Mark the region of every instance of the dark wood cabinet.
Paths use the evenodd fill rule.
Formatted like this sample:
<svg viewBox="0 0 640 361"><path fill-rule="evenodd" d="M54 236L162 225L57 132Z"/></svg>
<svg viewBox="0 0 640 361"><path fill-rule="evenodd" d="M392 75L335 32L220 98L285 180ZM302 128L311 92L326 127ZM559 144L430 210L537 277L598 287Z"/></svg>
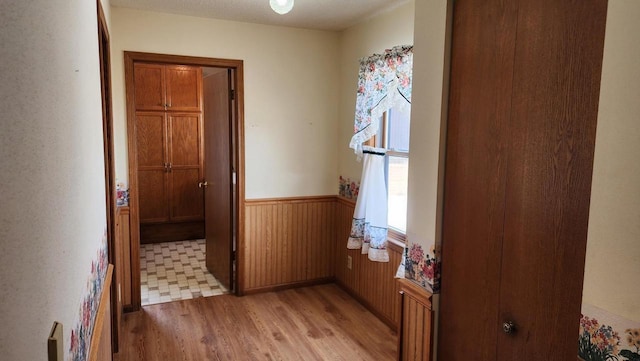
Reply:
<svg viewBox="0 0 640 361"><path fill-rule="evenodd" d="M169 213L168 163L166 114L162 112L136 112L136 138L138 161L138 173L140 209L140 222L166 222L170 220Z"/></svg>
<svg viewBox="0 0 640 361"><path fill-rule="evenodd" d="M158 64L136 63L134 69L135 99L135 107L136 111L152 110L165 111L166 101L165 66Z"/></svg>
<svg viewBox="0 0 640 361"><path fill-rule="evenodd" d="M458 0L454 6L451 75L447 137L442 252L442 281L438 343L438 359L450 361L565 360L576 359L594 147L607 4L606 0L561 1L553 0L472 1Z"/></svg>
<svg viewBox="0 0 640 361"><path fill-rule="evenodd" d="M202 75L201 68L197 67L178 65L168 65L165 67L166 89L166 100L168 110L175 111L183 111L202 112Z"/></svg>
<svg viewBox="0 0 640 361"><path fill-rule="evenodd" d="M199 185L203 177L203 162L202 75L201 68L188 66L136 63L134 67L134 78L137 164L140 224L149 224L202 221L204 216L203 192Z"/></svg>
<svg viewBox="0 0 640 361"><path fill-rule="evenodd" d="M202 72L200 67L141 63L135 63L134 68L135 96L135 106L137 111L143 111L147 110L201 112L202 108Z"/></svg>

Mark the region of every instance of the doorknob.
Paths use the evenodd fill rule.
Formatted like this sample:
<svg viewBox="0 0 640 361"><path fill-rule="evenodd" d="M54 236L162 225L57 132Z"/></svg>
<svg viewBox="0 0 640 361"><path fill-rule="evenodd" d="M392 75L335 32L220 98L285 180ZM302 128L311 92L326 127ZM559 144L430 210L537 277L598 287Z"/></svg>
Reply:
<svg viewBox="0 0 640 361"><path fill-rule="evenodd" d="M198 185L199 188L207 188L208 186L208 182L206 181L202 182L199 182Z"/></svg>
<svg viewBox="0 0 640 361"><path fill-rule="evenodd" d="M504 322L502 327L505 334L511 334L515 332L516 331L516 327L514 323L511 321L508 321Z"/></svg>

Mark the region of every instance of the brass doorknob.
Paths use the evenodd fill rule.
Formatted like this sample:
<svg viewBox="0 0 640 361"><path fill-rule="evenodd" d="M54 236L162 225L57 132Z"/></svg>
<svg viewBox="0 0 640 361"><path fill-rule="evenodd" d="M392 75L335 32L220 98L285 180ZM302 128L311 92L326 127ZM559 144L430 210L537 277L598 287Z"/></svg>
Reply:
<svg viewBox="0 0 640 361"><path fill-rule="evenodd" d="M516 329L515 324L511 321L507 321L503 323L503 332L506 334L510 334L514 333Z"/></svg>
<svg viewBox="0 0 640 361"><path fill-rule="evenodd" d="M201 188L207 188L208 186L208 182L206 181L202 182L199 182L198 187Z"/></svg>

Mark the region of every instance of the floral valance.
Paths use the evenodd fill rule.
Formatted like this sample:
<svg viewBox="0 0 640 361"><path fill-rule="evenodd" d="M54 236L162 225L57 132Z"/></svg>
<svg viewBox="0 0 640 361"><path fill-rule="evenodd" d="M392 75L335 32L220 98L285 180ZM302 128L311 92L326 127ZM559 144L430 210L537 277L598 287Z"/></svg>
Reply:
<svg viewBox="0 0 640 361"><path fill-rule="evenodd" d="M377 133L379 126L379 119L384 112L396 106L405 106L411 104L412 82L413 46L398 46L387 50L382 54L377 54L360 60L360 65L356 103L354 134L350 142L350 146L358 154L362 154L362 144L368 140Z"/></svg>

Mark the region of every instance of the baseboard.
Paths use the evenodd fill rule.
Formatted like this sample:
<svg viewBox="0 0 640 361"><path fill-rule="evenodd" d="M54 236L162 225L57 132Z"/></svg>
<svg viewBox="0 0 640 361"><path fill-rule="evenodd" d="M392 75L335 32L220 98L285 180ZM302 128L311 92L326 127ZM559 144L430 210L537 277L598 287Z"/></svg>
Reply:
<svg viewBox="0 0 640 361"><path fill-rule="evenodd" d="M260 287L249 289L244 289L243 295L271 292L303 287L306 287L318 285L331 283L335 282L335 277L326 277L328 278L323 278L311 280L295 282L290 283L271 286Z"/></svg>
<svg viewBox="0 0 640 361"><path fill-rule="evenodd" d="M356 293L350 288L339 280L335 278L335 283L348 294L355 299L360 303L369 311L373 314L384 323L391 328L394 332L398 332L399 325L392 320L385 316L375 308L372 304L362 297Z"/></svg>
<svg viewBox="0 0 640 361"><path fill-rule="evenodd" d="M140 224L140 243L143 244L158 243L174 241L179 241L196 239L200 239L204 238L204 221L195 221L193 222L165 223L153 224Z"/></svg>

